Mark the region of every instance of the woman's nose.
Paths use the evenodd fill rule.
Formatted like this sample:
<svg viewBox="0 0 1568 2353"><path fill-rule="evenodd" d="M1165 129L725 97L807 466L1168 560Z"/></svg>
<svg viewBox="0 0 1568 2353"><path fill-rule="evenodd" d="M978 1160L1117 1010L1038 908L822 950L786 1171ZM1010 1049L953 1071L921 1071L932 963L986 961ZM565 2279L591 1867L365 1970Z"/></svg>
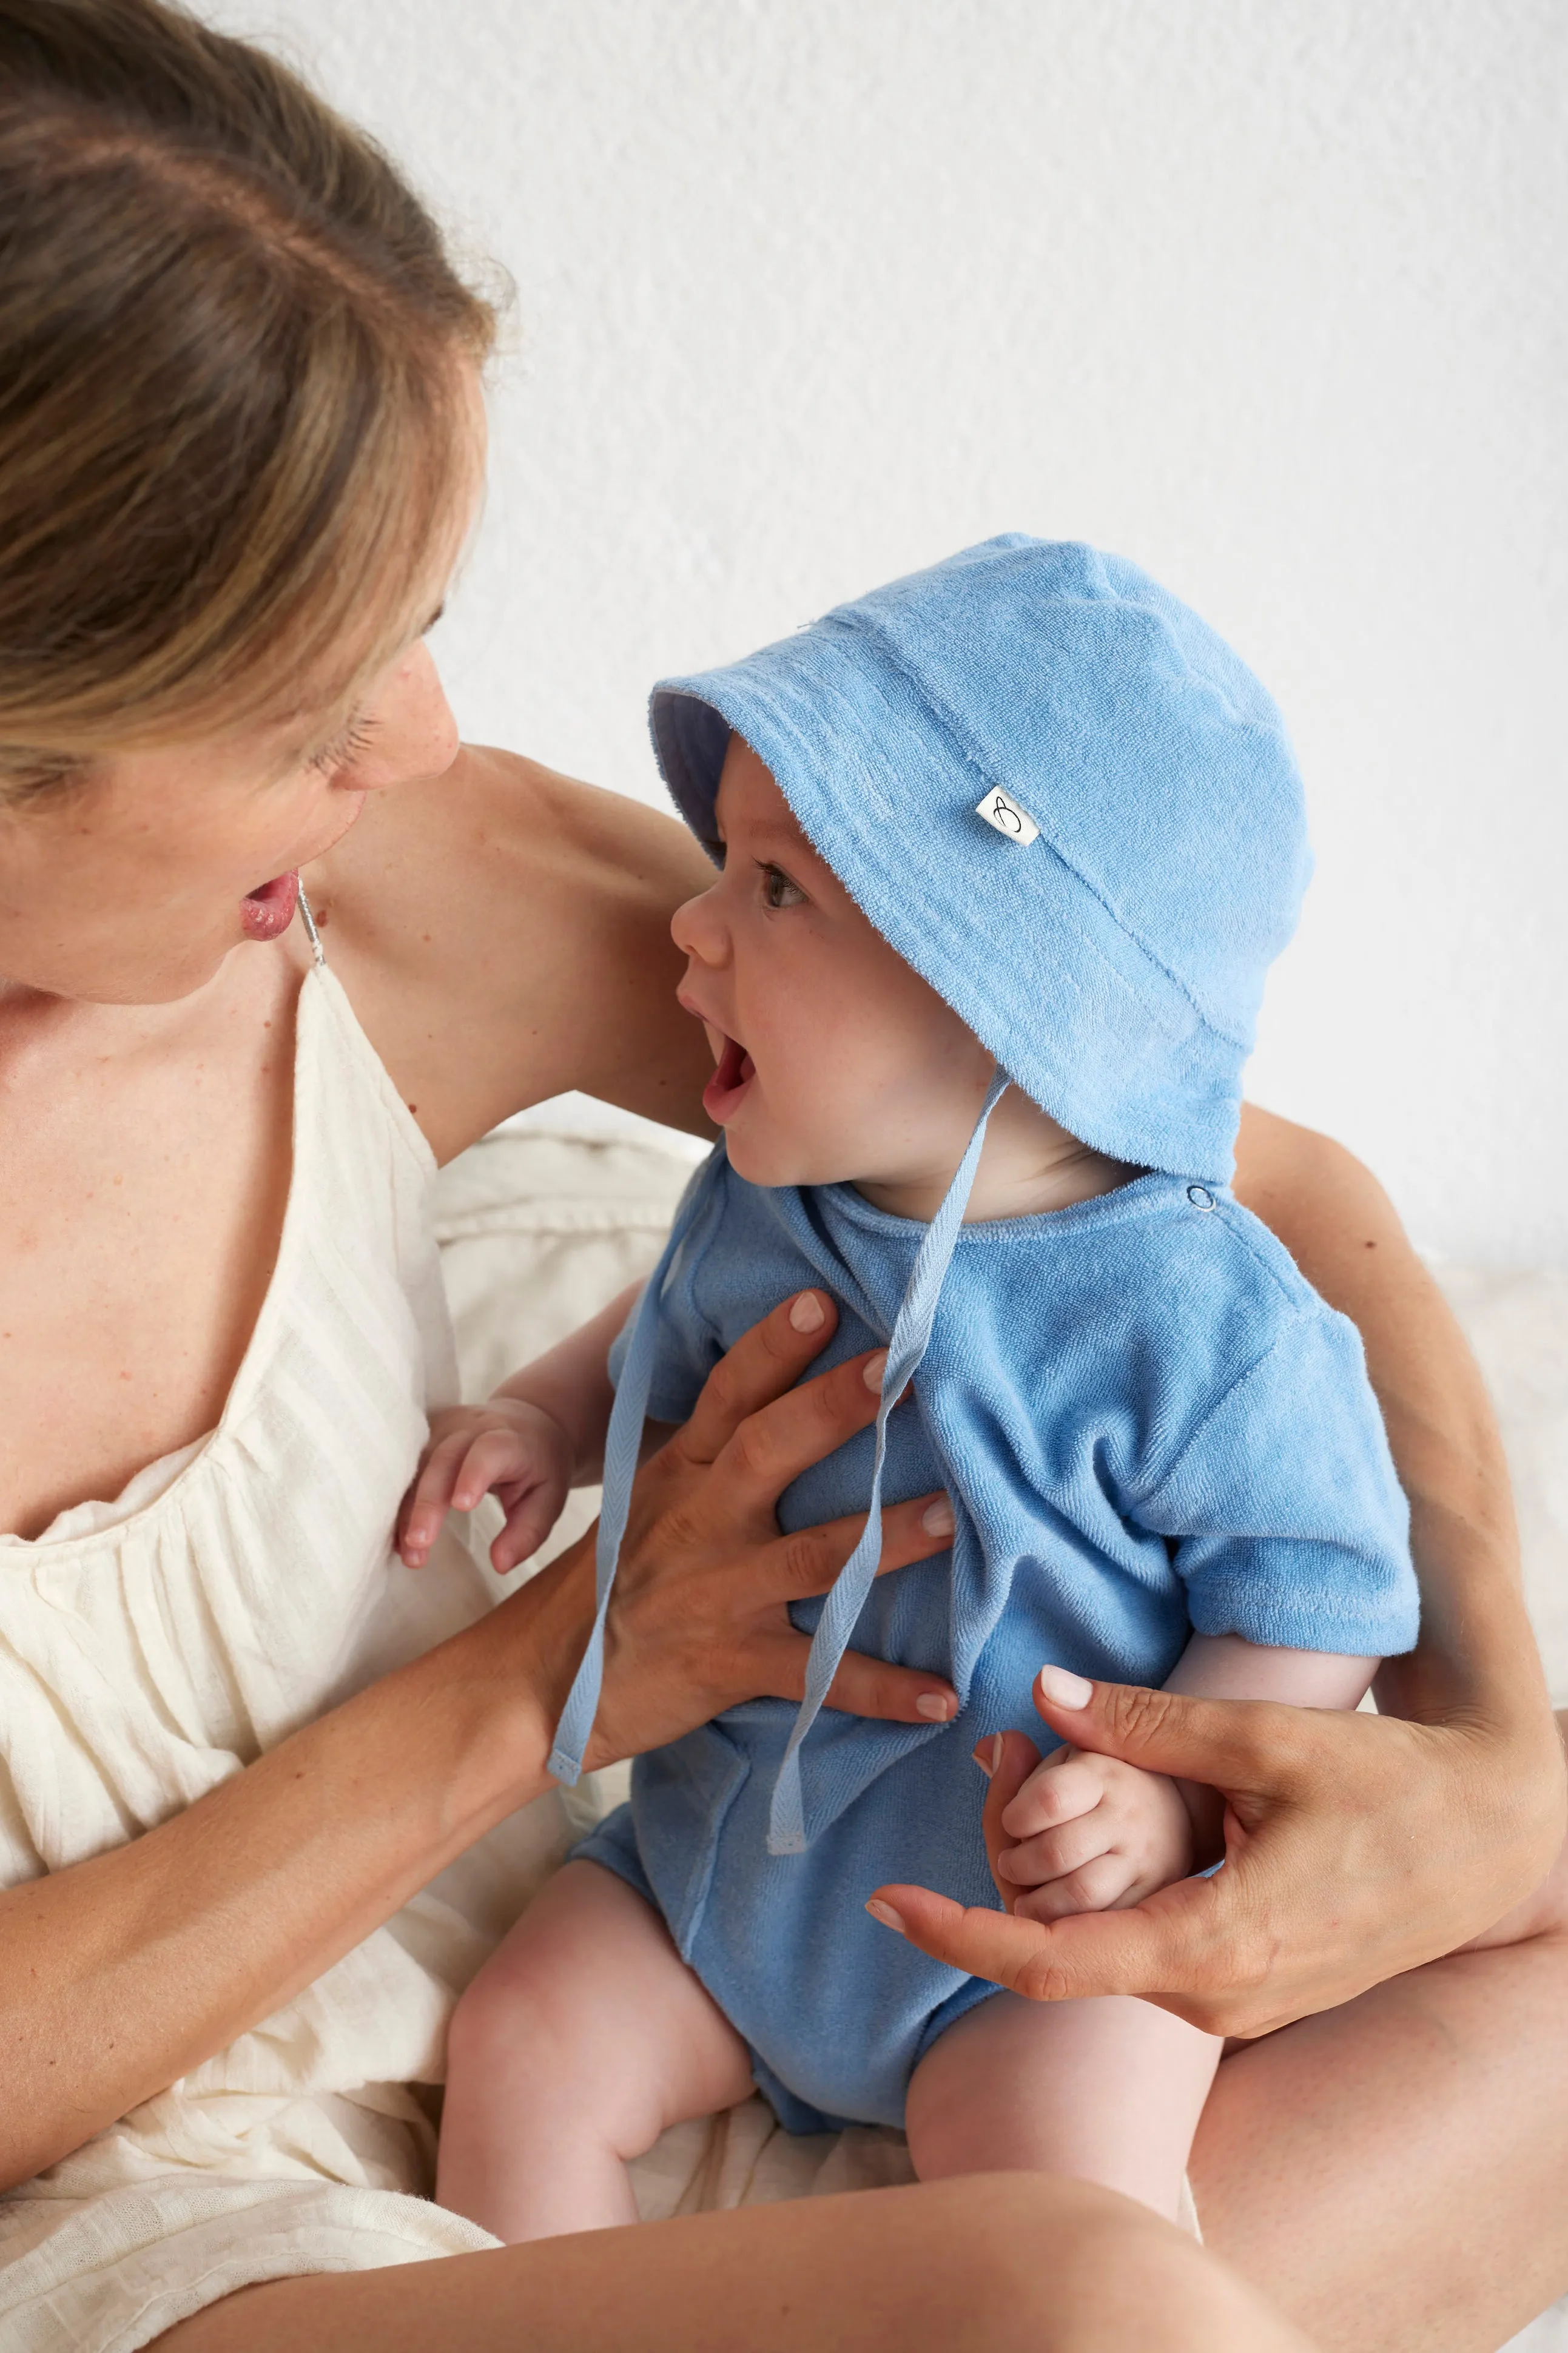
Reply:
<svg viewBox="0 0 1568 2353"><path fill-rule="evenodd" d="M371 714L375 723L366 755L342 775L344 785L357 791L382 790L413 779L440 776L452 765L459 747L459 733L428 648L421 640L407 650L377 697Z"/></svg>

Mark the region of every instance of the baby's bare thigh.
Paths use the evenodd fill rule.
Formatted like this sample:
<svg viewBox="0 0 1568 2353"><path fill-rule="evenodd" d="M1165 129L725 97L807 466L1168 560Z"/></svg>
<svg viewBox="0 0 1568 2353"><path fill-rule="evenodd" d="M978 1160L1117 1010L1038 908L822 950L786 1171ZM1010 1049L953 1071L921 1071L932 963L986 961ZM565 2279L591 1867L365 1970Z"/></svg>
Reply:
<svg viewBox="0 0 1568 2353"><path fill-rule="evenodd" d="M603 2073L626 2084L628 2069L670 2116L705 2114L744 2099L752 2087L747 2046L679 1953L662 1918L633 1888L597 1862L571 1861L552 1877L473 1981L458 2010L452 2028L452 2062L458 2071L487 2066L500 2043L533 2052L542 2069L562 2055L576 2076Z"/></svg>
<svg viewBox="0 0 1568 2353"><path fill-rule="evenodd" d="M995 2169L1040 2169L1101 2181L1163 2207L1173 2195L1219 2054L1220 2043L1152 2004L1122 1996L1039 2004L1000 1991L956 2021L922 2059L910 2083L907 2121L912 2159L922 2179Z"/></svg>

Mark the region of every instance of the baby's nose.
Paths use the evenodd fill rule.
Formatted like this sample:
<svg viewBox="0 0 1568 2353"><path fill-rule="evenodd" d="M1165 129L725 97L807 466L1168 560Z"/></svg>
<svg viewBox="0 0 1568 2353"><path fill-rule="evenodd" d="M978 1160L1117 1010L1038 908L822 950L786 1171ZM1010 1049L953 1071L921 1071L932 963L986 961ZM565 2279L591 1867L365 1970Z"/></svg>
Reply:
<svg viewBox="0 0 1568 2353"><path fill-rule="evenodd" d="M711 904L712 892L705 892L688 901L676 910L669 927L676 946L689 958L711 965L723 961L726 937Z"/></svg>

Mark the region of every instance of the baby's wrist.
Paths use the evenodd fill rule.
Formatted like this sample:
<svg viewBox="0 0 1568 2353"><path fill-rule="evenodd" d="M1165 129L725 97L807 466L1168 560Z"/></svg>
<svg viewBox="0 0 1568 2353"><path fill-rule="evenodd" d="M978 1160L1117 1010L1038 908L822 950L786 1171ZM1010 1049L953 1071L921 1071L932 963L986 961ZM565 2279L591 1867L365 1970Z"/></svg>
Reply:
<svg viewBox="0 0 1568 2353"><path fill-rule="evenodd" d="M1224 1831L1225 1800L1221 1793L1205 1785L1177 1778L1174 1783L1191 1827L1192 1847L1190 1869L1202 1872L1224 1858L1225 1850Z"/></svg>
<svg viewBox="0 0 1568 2353"><path fill-rule="evenodd" d="M558 1457L560 1468L570 1481L584 1452L585 1433L569 1415L562 1401L546 1402L537 1396L516 1391L504 1383L489 1397L485 1409L493 1412L521 1437L547 1446Z"/></svg>
<svg viewBox="0 0 1568 2353"><path fill-rule="evenodd" d="M493 1412L514 1427L521 1427L538 1418L569 1443L571 1434L558 1409L528 1393L516 1390L503 1382L485 1401L483 1410Z"/></svg>

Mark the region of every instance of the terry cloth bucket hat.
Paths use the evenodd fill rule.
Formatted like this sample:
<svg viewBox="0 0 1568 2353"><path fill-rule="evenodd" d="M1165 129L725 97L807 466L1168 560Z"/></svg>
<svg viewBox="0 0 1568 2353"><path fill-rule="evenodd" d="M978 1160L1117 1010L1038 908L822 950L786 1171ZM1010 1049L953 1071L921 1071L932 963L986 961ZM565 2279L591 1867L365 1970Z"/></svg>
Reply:
<svg viewBox="0 0 1568 2353"><path fill-rule="evenodd" d="M1231 1176L1242 1079L1268 967L1292 934L1310 867L1300 775L1278 709L1247 668L1209 627L1133 564L1087 546L1009 533L880 588L739 662L656 686L650 723L661 770L685 821L715 855L714 798L731 729L769 767L808 839L889 943L951 1004L1016 1084L1079 1139L1125 1163L1223 1183Z"/></svg>

